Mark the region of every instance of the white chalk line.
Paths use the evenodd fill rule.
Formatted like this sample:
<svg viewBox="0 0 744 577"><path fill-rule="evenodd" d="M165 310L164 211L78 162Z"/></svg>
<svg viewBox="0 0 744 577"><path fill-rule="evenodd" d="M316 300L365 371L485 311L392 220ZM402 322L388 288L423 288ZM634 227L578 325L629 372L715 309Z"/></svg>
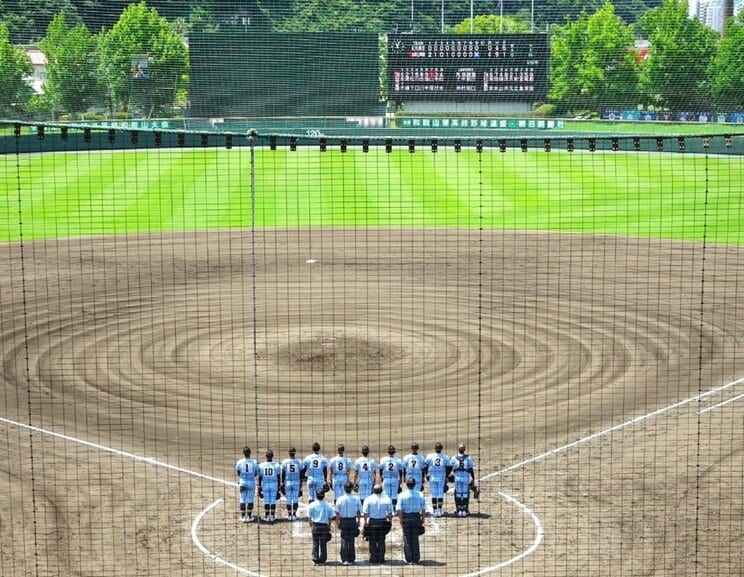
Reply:
<svg viewBox="0 0 744 577"><path fill-rule="evenodd" d="M223 499L218 499L198 514L194 519L191 526L191 534L192 540L202 553L216 563L230 568L240 573L254 577L264 577L259 573L253 572L230 562L209 551L200 541L197 534L197 529L203 517L211 510L222 503Z"/></svg>
<svg viewBox="0 0 744 577"><path fill-rule="evenodd" d="M218 478L173 465L151 458L138 455L92 442L73 437L5 418L0 417L0 423L4 423L31 431L61 439L101 451L113 454L157 467L164 468L212 482L225 485L232 487L236 487L237 483Z"/></svg>
<svg viewBox="0 0 744 577"><path fill-rule="evenodd" d="M479 480L486 481L494 477L502 475L525 466L545 459L551 456L564 452L570 449L632 425L637 424L645 420L654 418L681 407L688 404L698 401L744 382L744 377L731 382L714 388L704 393L696 395L646 414L638 416L624 422L594 433L588 436L558 447L546 452L529 458L517 463L496 471L485 476Z"/></svg>
<svg viewBox="0 0 744 577"><path fill-rule="evenodd" d="M493 566L487 567L465 575L461 577L476 577L491 572L496 571L516 563L528 556L538 549L543 540L544 532L541 521L531 509L507 493L499 492L500 496L514 505L521 509L523 513L529 515L535 527L535 536L530 547L510 559Z"/></svg>
<svg viewBox="0 0 744 577"><path fill-rule="evenodd" d="M565 451L600 437L637 423L663 414L690 403L695 402L744 382L744 377L689 398L640 416L554 449L489 474L479 479L482 482ZM236 487L237 483L228 481L146 457L37 427L9 419L0 417L0 422L42 434L47 435L137 461L232 487ZM543 535L542 525L538 517L525 505L504 493L498 493L504 498L521 508L531 516L536 528L536 539L530 547L512 560L468 574L469 576L480 575L497 570L505 566L504 563L512 564L534 552L542 541ZM192 524L192 540L202 552L217 562L249 575L262 576L221 559L203 546L196 535L198 525L205 514L223 501L219 499L199 513Z"/></svg>
<svg viewBox="0 0 744 577"><path fill-rule="evenodd" d="M717 408L725 406L738 400L744 398L744 392L734 397L722 402L712 406L706 408L699 411L698 414L703 414L713 410Z"/></svg>

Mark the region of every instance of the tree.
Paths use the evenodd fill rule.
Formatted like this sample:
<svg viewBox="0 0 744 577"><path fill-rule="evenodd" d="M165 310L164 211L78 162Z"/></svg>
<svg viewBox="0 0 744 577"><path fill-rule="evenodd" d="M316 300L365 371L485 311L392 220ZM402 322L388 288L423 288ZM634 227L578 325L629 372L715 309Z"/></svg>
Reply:
<svg viewBox="0 0 744 577"><path fill-rule="evenodd" d="M0 8L0 19L8 22L12 41L19 43L25 43L34 42L43 37L48 26L55 15L61 12L65 13L69 22L77 23L81 21L78 12L77 8L71 0L15 0L11 2L5 2Z"/></svg>
<svg viewBox="0 0 744 577"><path fill-rule="evenodd" d="M535 0L535 16L540 28L544 29L546 25L557 24L564 24L578 17L582 11L592 13L600 9L603 4L603 0ZM627 24L635 23L647 10L661 5L661 0L623 0L616 3L615 10L616 14Z"/></svg>
<svg viewBox="0 0 744 577"><path fill-rule="evenodd" d="M597 110L603 106L617 106L636 104L638 85L638 73L635 61L633 28L623 24L622 20L615 14L613 5L607 1L600 9L590 16L584 11L574 21L555 28L551 43L551 86L550 97L563 112L587 109Z"/></svg>
<svg viewBox="0 0 744 577"><path fill-rule="evenodd" d="M734 19L730 19L727 24L724 36L718 47L717 53L711 64L710 73L712 84L712 93L716 102L720 105L732 109L737 109L744 105L744 10Z"/></svg>
<svg viewBox="0 0 744 577"><path fill-rule="evenodd" d="M65 14L60 12L52 21L40 46L48 60L45 93L54 107L71 114L83 113L95 104L100 102L102 94L96 71L96 62L94 56L97 50L97 41L84 24L79 24L71 28L67 24Z"/></svg>
<svg viewBox="0 0 744 577"><path fill-rule="evenodd" d="M379 25L379 20L372 10L366 5L362 5L354 0L309 0L303 3L294 5L291 15L285 19L282 25L283 30L290 32L346 31L376 29Z"/></svg>
<svg viewBox="0 0 744 577"><path fill-rule="evenodd" d="M99 46L99 70L108 87L111 108L130 109L131 105L142 109L148 116L161 113L168 108L173 106L186 86L188 67L187 49L181 37L176 34L167 20L161 17L155 9L150 9L143 1L127 7L111 30L102 31ZM147 66L138 71L133 71L133 57L145 57Z"/></svg>
<svg viewBox="0 0 744 577"><path fill-rule="evenodd" d="M643 62L641 74L643 90L649 100L655 104L675 110L705 109L709 106L710 84L709 70L716 52L717 33L703 24L698 18L688 19L687 4L682 0L664 0L663 5L647 12L641 19L642 29L646 34L650 43L649 58Z"/></svg>
<svg viewBox="0 0 744 577"><path fill-rule="evenodd" d="M474 17L472 29L475 34L526 33L530 33L530 24L516 18L508 16L503 17L496 15L480 15ZM457 34L468 34L471 30L471 19L467 18L453 27L453 31Z"/></svg>
<svg viewBox="0 0 744 577"><path fill-rule="evenodd" d="M24 105L31 96L32 90L24 81L24 77L31 74L33 70L31 62L24 50L14 47L10 42L10 34L8 28L4 23L0 22L0 88L0 114L11 116L18 116L18 107Z"/></svg>

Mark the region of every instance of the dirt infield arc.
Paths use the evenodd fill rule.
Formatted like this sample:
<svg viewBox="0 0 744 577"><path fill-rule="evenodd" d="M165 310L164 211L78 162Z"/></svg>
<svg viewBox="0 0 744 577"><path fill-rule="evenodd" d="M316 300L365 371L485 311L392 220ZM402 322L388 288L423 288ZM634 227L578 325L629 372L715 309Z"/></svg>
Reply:
<svg viewBox="0 0 744 577"><path fill-rule="evenodd" d="M744 253L734 247L708 246L694 244L584 236L451 230L295 229L94 238L7 245L0 250L0 303L5 417L154 458L219 478L229 478L243 444L283 454L291 443L304 452L317 439L330 451L341 441L353 452L364 442L377 454L392 441L404 452L412 439L427 448L440 439L450 451L461 441L477 456L480 472L487 473L744 375L744 360L737 350L744 320L738 310L744 300ZM690 406L662 422L638 426L546 463L536 464L492 481L471 520L444 519L441 536L431 535L424 546L428 567L444 575L465 574L523 552L534 537L534 527L497 494L501 487L531 505L545 524L546 542L535 555L508 570L516 574L635 575L650 569L655 574L692 574L694 569L741 576L742 463L741 403L733 402L702 417ZM227 499L221 514L206 519L199 536L225 558L270 575L310 571L307 543L294 537L291 526L247 527L235 523L230 490L171 472L140 468L88 449L10 429L3 430L0 493L11 496L0 509L3 574L26 574L29 568L83 575L151 575L169 566L171 575L231 574L202 557L188 538L192 516L217 498Z"/></svg>

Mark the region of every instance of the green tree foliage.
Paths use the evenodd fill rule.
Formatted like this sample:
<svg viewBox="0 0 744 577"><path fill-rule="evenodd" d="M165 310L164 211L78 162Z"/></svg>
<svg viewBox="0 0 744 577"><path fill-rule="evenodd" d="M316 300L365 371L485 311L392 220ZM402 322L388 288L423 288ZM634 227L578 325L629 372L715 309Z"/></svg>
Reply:
<svg viewBox="0 0 744 577"><path fill-rule="evenodd" d="M536 12L536 19L540 28L544 30L547 25L556 24L564 24L578 17L582 12L593 13L602 7L604 0L535 0ZM661 5L662 0L622 0L615 3L615 13L627 24L636 23L646 11Z"/></svg>
<svg viewBox="0 0 744 577"><path fill-rule="evenodd" d="M710 80L708 72L716 52L718 34L700 22L697 18L689 19L687 13L687 3L682 0L664 0L664 4L645 13L641 20L641 25L651 44L648 58L642 66L642 89L651 103L676 110L704 109L709 106Z"/></svg>
<svg viewBox="0 0 744 577"><path fill-rule="evenodd" d="M567 112L585 109L597 110L603 106L636 105L638 85L638 71L635 63L634 34L631 26L626 26L616 14L611 2L607 2L591 16L583 11L577 19L563 26L555 28L551 43L551 98L562 112Z"/></svg>
<svg viewBox="0 0 744 577"><path fill-rule="evenodd" d="M44 36L46 30L54 17L61 12L66 15L68 22L75 23L81 22L79 9L88 7L89 2L78 0L5 0L0 7L0 20L6 21L10 30L11 40L16 43L28 43L37 41Z"/></svg>
<svg viewBox="0 0 744 577"><path fill-rule="evenodd" d="M0 88L0 114L6 115L10 117L18 117L18 107L24 105L31 96L32 91L23 78L31 73L33 69L30 60L23 50L15 47L10 43L10 36L8 28L5 24L0 23Z"/></svg>
<svg viewBox="0 0 744 577"><path fill-rule="evenodd" d="M530 33L530 24L514 17L506 16L502 17L498 15L480 15L474 17L472 22L473 26L473 33L478 34L521 33ZM471 30L471 19L467 18L451 29L457 34L468 34Z"/></svg>
<svg viewBox="0 0 744 577"><path fill-rule="evenodd" d="M159 15L158 11L150 8L143 2L129 5L112 28L101 33L99 45L99 70L108 87L110 103L113 109L129 109L131 103L147 115L160 114L175 104L180 92L186 86L188 67L187 49L181 37L176 34L167 20ZM132 69L132 58L139 55L146 56L150 62L146 71L139 79Z"/></svg>
<svg viewBox="0 0 744 577"><path fill-rule="evenodd" d="M78 24L73 27L69 27L64 13L60 13L50 23L46 36L40 43L40 47L45 54L48 62L45 94L54 107L68 113L77 114L85 112L92 106L101 102L102 90L97 76L95 56L97 48L97 41L84 24Z"/></svg>
<svg viewBox="0 0 744 577"><path fill-rule="evenodd" d="M738 109L744 106L744 10L734 19L730 19L727 25L724 37L721 41L710 69L712 84L712 92L715 100L719 105L732 109Z"/></svg>
<svg viewBox="0 0 744 577"><path fill-rule="evenodd" d="M291 15L282 22L281 27L284 31L293 32L346 31L379 31L382 27L382 18L380 17L379 6L369 2L359 2L355 0L335 0L331 2L327 0L307 0L303 3L294 3Z"/></svg>

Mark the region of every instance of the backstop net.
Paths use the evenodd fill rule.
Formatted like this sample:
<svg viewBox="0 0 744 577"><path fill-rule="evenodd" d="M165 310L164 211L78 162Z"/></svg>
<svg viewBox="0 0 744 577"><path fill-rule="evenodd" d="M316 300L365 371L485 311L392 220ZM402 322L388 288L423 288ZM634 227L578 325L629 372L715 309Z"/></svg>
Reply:
<svg viewBox="0 0 744 577"><path fill-rule="evenodd" d="M69 12L38 34L49 61L44 92L5 103L0 124L0 399L0 572L3 576L390 575L743 575L744 463L742 458L744 253L744 133L738 129L741 95L721 80L742 25L734 18L722 37L676 2L653 3L636 22L622 3L571 14L550 5L531 14L504 2L504 18L476 2L471 34L468 7L331 2L235 8L212 1L199 10L174 2L101 7ZM96 40L94 75L103 98L75 109L74 83L64 84L65 56L88 40L76 16ZM661 31L680 30L710 49L703 80L689 51L675 61ZM1 7L10 46L27 45L34 28ZM690 74L677 89L655 67L670 59ZM332 521L329 543L319 537L330 514L357 519L349 532ZM424 510L423 534L409 530L409 513ZM618 36L622 51L606 48Z"/></svg>

